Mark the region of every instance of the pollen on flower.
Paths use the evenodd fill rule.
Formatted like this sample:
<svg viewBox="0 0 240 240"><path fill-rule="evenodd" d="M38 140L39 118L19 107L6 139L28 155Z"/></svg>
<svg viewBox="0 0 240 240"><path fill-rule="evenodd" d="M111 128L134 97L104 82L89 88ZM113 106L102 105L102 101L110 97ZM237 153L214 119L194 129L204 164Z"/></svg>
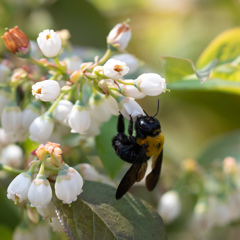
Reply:
<svg viewBox="0 0 240 240"><path fill-rule="evenodd" d="M51 38L51 35L49 34L47 34L46 37L47 40Z"/></svg>
<svg viewBox="0 0 240 240"><path fill-rule="evenodd" d="M119 73L123 71L123 67L120 65L115 65L114 68L115 71Z"/></svg>
<svg viewBox="0 0 240 240"><path fill-rule="evenodd" d="M38 88L37 90L33 90L33 92L37 94L41 94L42 88Z"/></svg>

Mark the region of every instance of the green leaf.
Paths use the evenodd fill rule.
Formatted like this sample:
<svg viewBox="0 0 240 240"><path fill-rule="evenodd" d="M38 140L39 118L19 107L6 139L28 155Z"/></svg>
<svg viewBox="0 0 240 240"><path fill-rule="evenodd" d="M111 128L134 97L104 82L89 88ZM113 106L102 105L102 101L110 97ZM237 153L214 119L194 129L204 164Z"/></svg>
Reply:
<svg viewBox="0 0 240 240"><path fill-rule="evenodd" d="M179 80L184 79L191 75L195 75L200 81L202 83L206 81L209 77L211 72L217 63L217 60L215 59L212 61L208 63L203 67L201 69L197 70L196 69L193 62L191 60L187 59L178 58L172 57L162 57L165 70L165 76L167 80L168 83L179 81Z"/></svg>
<svg viewBox="0 0 240 240"><path fill-rule="evenodd" d="M240 94L240 82L232 81L227 81L219 79L210 79L206 82L203 84L202 84L194 79L192 79L187 81L183 80L181 81L168 84L167 87L171 90L196 90L207 91L205 90L215 91L226 92L231 93Z"/></svg>
<svg viewBox="0 0 240 240"><path fill-rule="evenodd" d="M240 82L240 65L234 65L233 63L229 63L227 64L223 64L219 66L215 69L214 70L211 75L211 78L218 78L230 81L236 81Z"/></svg>
<svg viewBox="0 0 240 240"><path fill-rule="evenodd" d="M199 69L203 67L211 61L215 59L219 60L218 61L218 65L225 63L231 62L232 61L240 55L240 28L235 28L224 32L217 36L208 46L203 52L199 58L196 65Z"/></svg>
<svg viewBox="0 0 240 240"><path fill-rule="evenodd" d="M86 181L84 185L83 192L78 198L77 201L73 202L70 208L67 204L63 204L54 196L54 203L62 224L70 240L77 239L86 240L93 239L110 240L115 239L130 240L134 239L136 240L140 239L163 240L167 239L166 232L161 218L153 208L145 202L132 196L131 194L127 194L120 200L115 200L115 193L116 189L110 186L101 183Z"/></svg>
<svg viewBox="0 0 240 240"><path fill-rule="evenodd" d="M117 125L117 117L113 116L108 122L103 124L101 128L101 134L96 137L96 146L98 154L107 172L111 178L114 178L115 176L121 168L124 163L124 161L119 158L116 154L112 146L112 139L117 133L116 127Z"/></svg>
<svg viewBox="0 0 240 240"><path fill-rule="evenodd" d="M230 156L236 158L239 162L240 160L240 153L239 149L240 143L240 130L238 130L223 135L218 137L215 139L210 143L208 145L203 151L197 158L198 162L202 164L208 164L212 162L212 161L219 160L221 161L226 157Z"/></svg>

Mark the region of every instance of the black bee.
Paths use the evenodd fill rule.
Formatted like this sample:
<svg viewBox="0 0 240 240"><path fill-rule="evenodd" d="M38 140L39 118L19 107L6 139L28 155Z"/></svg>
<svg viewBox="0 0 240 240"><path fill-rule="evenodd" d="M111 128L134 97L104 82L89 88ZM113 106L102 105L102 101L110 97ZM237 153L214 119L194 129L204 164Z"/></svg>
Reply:
<svg viewBox="0 0 240 240"><path fill-rule="evenodd" d="M133 136L133 121L131 115L129 123L128 130L129 137L124 133L125 129L123 115L120 113L118 120L117 128L118 134L114 137L112 141L112 145L117 155L123 160L132 164L132 165L124 176L119 185L116 194L116 199L120 199L130 188L134 183L142 180L145 174L147 167L147 162L152 156L152 170L146 178L146 186L149 191L152 191L155 187L158 181L160 175L163 155L164 134L161 131L161 127L159 121L154 117L158 114L158 110L155 116L143 116L141 115L137 117L135 124L136 136Z"/></svg>

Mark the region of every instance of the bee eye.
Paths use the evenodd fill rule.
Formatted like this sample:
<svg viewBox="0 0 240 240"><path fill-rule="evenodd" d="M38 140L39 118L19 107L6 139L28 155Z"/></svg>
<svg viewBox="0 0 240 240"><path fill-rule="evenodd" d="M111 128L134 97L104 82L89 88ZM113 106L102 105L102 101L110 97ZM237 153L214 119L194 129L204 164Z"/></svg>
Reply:
<svg viewBox="0 0 240 240"><path fill-rule="evenodd" d="M145 123L146 122L141 121L139 125L140 125L141 128L145 128L146 130L147 127Z"/></svg>

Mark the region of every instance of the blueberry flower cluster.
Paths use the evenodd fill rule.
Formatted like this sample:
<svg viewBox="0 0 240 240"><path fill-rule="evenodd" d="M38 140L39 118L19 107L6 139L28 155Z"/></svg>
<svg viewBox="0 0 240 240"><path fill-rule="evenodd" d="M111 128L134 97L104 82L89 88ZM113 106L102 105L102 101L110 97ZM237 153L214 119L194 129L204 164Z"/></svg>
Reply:
<svg viewBox="0 0 240 240"><path fill-rule="evenodd" d="M48 168L57 173L47 173L49 177L53 178L57 174L55 185L55 193L57 197L64 203L70 204L71 202L76 201L78 195L82 192L83 180L80 174L73 168L64 163L61 156L62 151L59 144L49 142L45 145L41 144L35 152L36 157L30 164L30 168L28 172L24 172L19 174L10 184L7 190L7 197L15 202L22 202L28 199L32 207L36 207L38 209L43 208L47 208L50 203L51 205L52 193L52 189L48 180L45 173ZM35 178L33 180L33 175L35 172L38 165L40 161L40 169Z"/></svg>
<svg viewBox="0 0 240 240"><path fill-rule="evenodd" d="M95 58L94 62L90 62L84 63L78 56L66 57L61 57L69 35L47 29L40 33L37 39L38 48L40 49L36 50L35 45L30 42L27 37L18 27L8 30L2 37L10 51L19 56L26 58L30 61L30 65L22 68L11 70L9 63L4 62L0 64L0 81L5 84L0 89L0 99L1 127L11 139L11 143L22 142L29 136L31 140L41 143L46 143L52 135L56 124L60 124L70 128L70 132L77 133L87 136L95 136L99 134L101 124L109 120L112 115L118 115L120 111L128 120L130 114L134 119L139 115L145 115L141 107L134 99L140 99L147 95L152 96L156 96L166 91L166 86L165 79L159 75L154 73L146 73L142 74L135 79L126 79L127 74L135 71L138 67L138 61L134 56L125 53L121 54L114 54L124 52L131 37L131 27L124 22L117 25L112 29L107 37L108 49L105 54L101 59ZM44 74L37 68L31 65L36 65L46 69L48 73ZM41 52L46 57L39 60L32 56L41 56ZM22 101L19 101L20 90L24 93ZM20 38L22 44L18 43ZM52 58L53 62L48 59Z"/></svg>
<svg viewBox="0 0 240 240"><path fill-rule="evenodd" d="M69 204L77 200L82 191L83 179L79 173L63 161L62 150L59 144L53 142L63 143L64 139L70 139L69 147L76 146L80 147L82 151L86 151L85 144L99 134L101 125L109 120L113 115L117 115L121 112L125 118L129 120L131 116L134 122L139 115L145 115L143 108L134 100L150 96L156 96L166 91L165 79L155 73L143 73L133 79L128 79L129 75L135 73L139 66L139 60L132 55L125 52L132 35L131 29L127 22L123 22L116 25L109 33L107 37L107 50L100 59L97 55L92 62L84 62L81 56L77 55L69 43L70 34L67 30L57 31L47 29L42 31L35 41L30 41L23 31L16 26L6 31L2 37L6 46L12 54L16 55L15 61L10 60L15 57L2 60L0 66L0 169L19 173L8 186L7 197L16 203L21 203L25 206L34 207L43 218L56 218L52 200L54 188L57 198L64 204ZM105 176L99 173L90 165L81 165L77 162L80 172L84 175L84 179L96 181L114 185L112 181ZM38 148L28 160L24 162L25 147L38 144ZM24 58L24 65L20 66L19 58ZM77 141L72 144L74 136Z"/></svg>

